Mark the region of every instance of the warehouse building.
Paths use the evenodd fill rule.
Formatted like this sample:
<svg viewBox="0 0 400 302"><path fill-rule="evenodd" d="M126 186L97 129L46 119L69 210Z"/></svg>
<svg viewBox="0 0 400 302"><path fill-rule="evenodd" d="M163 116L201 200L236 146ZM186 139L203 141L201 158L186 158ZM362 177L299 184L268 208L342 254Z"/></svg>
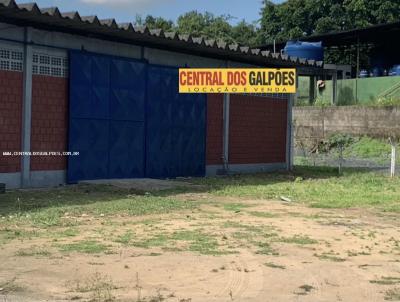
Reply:
<svg viewBox="0 0 400 302"><path fill-rule="evenodd" d="M291 95L178 94L178 67L294 67L309 72L320 71L322 63L284 56L246 47L215 41L124 24L118 24L113 20L100 20L96 17L82 17L76 12L63 14L56 8L40 8L35 4L17 4L12 0L0 0L0 183L6 183L7 188L51 186L83 180L121 178L171 178L181 176L202 176L228 172L252 172L291 168ZM65 151L71 152L70 156L63 156Z"/></svg>

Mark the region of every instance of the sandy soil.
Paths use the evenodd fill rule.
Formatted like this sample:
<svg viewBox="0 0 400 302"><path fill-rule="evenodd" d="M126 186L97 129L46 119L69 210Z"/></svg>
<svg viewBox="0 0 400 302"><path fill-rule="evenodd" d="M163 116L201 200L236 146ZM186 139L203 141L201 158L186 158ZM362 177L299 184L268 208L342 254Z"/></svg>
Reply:
<svg viewBox="0 0 400 302"><path fill-rule="evenodd" d="M0 246L0 301L108 301L230 301L351 301L355 302L395 300L397 296L389 294L400 287L400 224L399 215L378 213L358 209L344 210L314 209L295 204L261 200L248 200L229 198L217 198L201 194L185 194L178 198L212 200L198 209L188 212L165 215L138 217L78 217L79 234L70 237L44 236L14 240ZM134 242L162 234L170 234L183 230L197 230L218 241L218 249L222 254L209 255L190 249L187 241L179 240L148 247L143 247L115 242L117 237L132 231ZM57 246L90 238L106 243L109 248L108 252L89 254L74 251L62 252ZM33 251L39 247L49 253L30 255L21 255L21 250ZM268 242L272 251L260 252L259 242ZM243 208L237 204L250 205Z"/></svg>

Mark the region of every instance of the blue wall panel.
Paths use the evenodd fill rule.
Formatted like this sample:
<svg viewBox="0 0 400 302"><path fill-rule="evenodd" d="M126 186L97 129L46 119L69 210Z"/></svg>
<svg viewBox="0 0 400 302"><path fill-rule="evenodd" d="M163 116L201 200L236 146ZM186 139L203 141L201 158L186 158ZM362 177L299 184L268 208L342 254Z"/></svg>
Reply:
<svg viewBox="0 0 400 302"><path fill-rule="evenodd" d="M136 178L144 176L144 125L142 122L120 121L111 121L110 124L109 157L109 178Z"/></svg>
<svg viewBox="0 0 400 302"><path fill-rule="evenodd" d="M80 180L144 177L144 128L146 80L146 64L142 62L76 51L70 51L70 116L69 139L69 151L78 151L81 155L69 157L67 179L71 184Z"/></svg>
<svg viewBox="0 0 400 302"><path fill-rule="evenodd" d="M206 96L199 94L179 94L178 83L178 69L174 68L150 65L148 69L147 104L147 111L146 120L147 124L146 135L146 176L156 178L186 176L204 176L205 172L206 108Z"/></svg>
<svg viewBox="0 0 400 302"><path fill-rule="evenodd" d="M134 62L122 59L111 59L111 75L110 84L111 88L110 109L110 118L114 120L144 121L145 115L144 107L145 109L146 88L146 79L147 67L144 62Z"/></svg>
<svg viewBox="0 0 400 302"><path fill-rule="evenodd" d="M68 160L68 182L72 183L82 180L118 178L135 178L142 177L165 178L184 176L203 176L205 172L206 114L206 96L199 94L178 94L178 68L149 65L146 62L76 51L70 51L70 111L69 150L81 152L79 156L71 156Z"/></svg>
<svg viewBox="0 0 400 302"><path fill-rule="evenodd" d="M69 136L69 150L73 152L79 151L79 156L70 156L68 162L67 178L69 183L74 183L80 180L97 179L101 179L108 178L108 157L109 123L107 120L85 119L70 119Z"/></svg>

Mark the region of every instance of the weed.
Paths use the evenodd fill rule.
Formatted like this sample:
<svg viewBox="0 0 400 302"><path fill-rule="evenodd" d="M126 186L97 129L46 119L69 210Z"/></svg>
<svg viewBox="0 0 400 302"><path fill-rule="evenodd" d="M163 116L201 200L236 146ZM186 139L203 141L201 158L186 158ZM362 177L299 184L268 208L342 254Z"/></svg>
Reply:
<svg viewBox="0 0 400 302"><path fill-rule="evenodd" d="M395 289L390 289L385 292L385 296L384 299L388 301L400 301L400 288L393 288Z"/></svg>
<svg viewBox="0 0 400 302"><path fill-rule="evenodd" d="M380 280L371 280L370 283L372 283L382 285L392 285L399 284L400 282L400 277L387 277L383 276Z"/></svg>
<svg viewBox="0 0 400 302"><path fill-rule="evenodd" d="M108 251L108 247L105 245L96 241L90 240L84 240L86 241L81 241L73 243L67 244L62 244L58 245L60 251L65 252L77 252L82 253L93 254L100 253Z"/></svg>
<svg viewBox="0 0 400 302"><path fill-rule="evenodd" d="M0 294L3 295L16 292L23 291L23 287L20 286L16 284L16 278L14 278L8 281L0 282L0 287L1 289Z"/></svg>
<svg viewBox="0 0 400 302"><path fill-rule="evenodd" d="M307 284L303 284L305 285L299 286L299 289L303 290L303 294L306 294L310 292L315 289L313 286ZM301 294L300 292L299 294Z"/></svg>
<svg viewBox="0 0 400 302"><path fill-rule="evenodd" d="M153 247L158 247L166 245L168 243L168 239L167 235L163 234L158 234L154 236L140 241L136 241L132 243L132 246L143 248L147 248L146 249Z"/></svg>
<svg viewBox="0 0 400 302"><path fill-rule="evenodd" d="M227 203L223 205L223 208L227 211L239 212L243 209L252 206L242 203Z"/></svg>
<svg viewBox="0 0 400 302"><path fill-rule="evenodd" d="M128 231L124 234L119 236L115 241L116 242L121 243L125 245L129 245L132 241L134 234L133 235L132 231Z"/></svg>
<svg viewBox="0 0 400 302"><path fill-rule="evenodd" d="M250 214L250 215L262 218L274 218L279 217L279 215L274 213L266 212L253 211L248 213Z"/></svg>
<svg viewBox="0 0 400 302"><path fill-rule="evenodd" d="M336 262L343 262L347 260L344 258L339 257L335 255L328 253L324 253L320 254L315 254L313 255L321 260L324 260Z"/></svg>
<svg viewBox="0 0 400 302"><path fill-rule="evenodd" d="M276 240L276 241L286 243L296 244L301 245L315 244L319 242L318 241L307 236L300 235L296 235L292 237L281 237L277 239Z"/></svg>
<svg viewBox="0 0 400 302"><path fill-rule="evenodd" d="M282 269L286 269L286 267L285 266L276 264L271 262L264 263L265 266L272 268Z"/></svg>
<svg viewBox="0 0 400 302"><path fill-rule="evenodd" d="M101 275L101 274L97 272L92 276L88 277L84 282L76 281L71 284L67 284L73 291L81 293L90 293L90 301L97 302L111 302L116 300L112 293L113 290L117 289L110 277Z"/></svg>
<svg viewBox="0 0 400 302"><path fill-rule="evenodd" d="M51 255L51 254L48 250L43 247L40 247L34 246L27 249L22 249L18 250L15 254L17 256L25 257L36 256L47 257Z"/></svg>
<svg viewBox="0 0 400 302"><path fill-rule="evenodd" d="M267 255L280 255L271 247L270 243L266 242L253 242L258 248L259 249L255 252L258 254Z"/></svg>

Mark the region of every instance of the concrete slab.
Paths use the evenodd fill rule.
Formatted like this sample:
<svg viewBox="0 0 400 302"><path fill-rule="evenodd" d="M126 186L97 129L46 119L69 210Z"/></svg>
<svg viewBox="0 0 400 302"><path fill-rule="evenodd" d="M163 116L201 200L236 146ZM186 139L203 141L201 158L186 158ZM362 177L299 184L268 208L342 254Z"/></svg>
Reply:
<svg viewBox="0 0 400 302"><path fill-rule="evenodd" d="M83 184L96 184L111 185L119 188L126 189L134 189L142 191L157 191L176 188L178 187L182 187L195 186L187 182L171 180L152 179L144 178L139 179L110 179L98 180L82 181L78 183Z"/></svg>

